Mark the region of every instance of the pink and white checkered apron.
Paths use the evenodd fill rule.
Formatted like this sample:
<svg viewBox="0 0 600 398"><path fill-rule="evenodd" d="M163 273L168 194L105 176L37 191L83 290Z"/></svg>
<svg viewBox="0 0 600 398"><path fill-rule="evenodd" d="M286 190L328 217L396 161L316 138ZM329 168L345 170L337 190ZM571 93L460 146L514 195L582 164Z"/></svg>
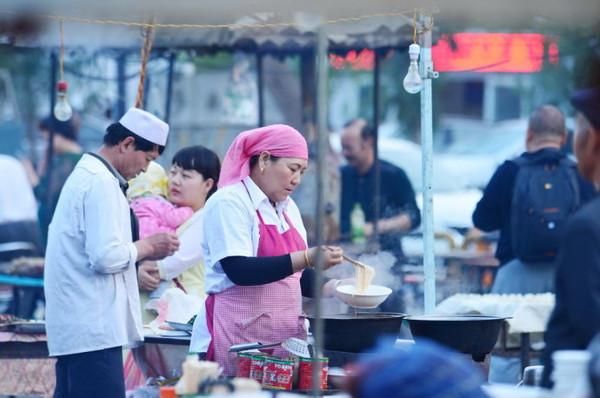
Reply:
<svg viewBox="0 0 600 398"><path fill-rule="evenodd" d="M206 302L207 325L212 337L206 359L217 361L223 367L225 376L236 375L235 359L237 354L228 352L231 345L250 342L273 343L280 342L290 337L307 338L302 313L300 279L302 272L297 272L292 275L276 282L255 286L235 286L210 296ZM257 256L278 256L305 249L306 244L285 213L284 217L289 226L288 230L280 234L276 225L266 225L259 211L256 210L259 223L259 242ZM279 356L288 356L287 351L277 347L272 355Z"/></svg>

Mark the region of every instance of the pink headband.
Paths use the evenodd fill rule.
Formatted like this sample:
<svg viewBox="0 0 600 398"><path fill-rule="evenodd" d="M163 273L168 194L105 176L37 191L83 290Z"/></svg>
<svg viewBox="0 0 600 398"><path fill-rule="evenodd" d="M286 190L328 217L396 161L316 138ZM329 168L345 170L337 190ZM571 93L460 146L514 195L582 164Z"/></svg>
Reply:
<svg viewBox="0 0 600 398"><path fill-rule="evenodd" d="M249 162L251 157L259 154L264 151L268 151L275 156L308 159L308 150L306 141L302 135L295 129L289 126L281 124L276 124L245 131L239 134L234 140L227 152L223 160L219 181L219 187L223 187L240 181L250 174Z"/></svg>

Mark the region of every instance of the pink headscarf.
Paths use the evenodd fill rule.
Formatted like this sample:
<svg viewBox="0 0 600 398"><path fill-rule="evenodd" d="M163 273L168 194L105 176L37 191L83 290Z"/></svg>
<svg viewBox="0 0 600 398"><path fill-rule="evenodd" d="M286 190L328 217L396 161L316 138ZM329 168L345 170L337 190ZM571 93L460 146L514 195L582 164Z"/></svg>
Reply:
<svg viewBox="0 0 600 398"><path fill-rule="evenodd" d="M287 125L280 124L276 124L241 132L234 140L227 152L224 158L221 169L218 186L223 187L240 181L250 174L249 162L251 157L259 154L264 151L268 151L273 155L279 157L290 157L295 158L308 159L308 150L306 141L302 135L295 129Z"/></svg>

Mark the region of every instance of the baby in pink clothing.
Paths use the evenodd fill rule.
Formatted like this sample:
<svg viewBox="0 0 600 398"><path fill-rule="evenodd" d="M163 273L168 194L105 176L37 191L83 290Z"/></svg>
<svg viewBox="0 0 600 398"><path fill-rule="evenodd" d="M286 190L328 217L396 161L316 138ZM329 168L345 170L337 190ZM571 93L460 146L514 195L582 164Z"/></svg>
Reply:
<svg viewBox="0 0 600 398"><path fill-rule="evenodd" d="M162 166L155 162L151 162L145 172L140 174L129 182L129 187L127 191L127 195L132 209L138 218L140 239L159 232L176 232L177 228L190 218L193 214L193 210L189 207L177 207L166 199L167 193L167 176Z"/></svg>
<svg viewBox="0 0 600 398"><path fill-rule="evenodd" d="M127 191L127 196L130 201L130 206L138 219L140 239L159 232L170 232L175 233L178 228L193 215L193 210L189 207L180 207L176 206L167 200L167 176L162 166L155 162L150 162L147 171L140 174L129 182L129 187ZM171 281L162 281L157 289L150 293L150 298L159 298L162 293L170 285Z"/></svg>

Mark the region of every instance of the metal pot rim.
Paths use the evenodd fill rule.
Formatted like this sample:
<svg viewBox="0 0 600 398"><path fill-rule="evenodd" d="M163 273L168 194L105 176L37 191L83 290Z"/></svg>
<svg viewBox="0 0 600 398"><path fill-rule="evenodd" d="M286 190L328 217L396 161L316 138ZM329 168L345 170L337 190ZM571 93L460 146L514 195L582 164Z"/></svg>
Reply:
<svg viewBox="0 0 600 398"><path fill-rule="evenodd" d="M450 322L485 321L499 321L509 319L509 317L504 317L484 315L419 315L415 316L407 316L405 319L409 321L441 322Z"/></svg>
<svg viewBox="0 0 600 398"><path fill-rule="evenodd" d="M381 312L359 312L351 314L334 314L321 316L321 319L326 320L372 320L395 319L403 319L407 317L407 315L403 313ZM312 320L317 319L312 315L308 315L307 318Z"/></svg>

